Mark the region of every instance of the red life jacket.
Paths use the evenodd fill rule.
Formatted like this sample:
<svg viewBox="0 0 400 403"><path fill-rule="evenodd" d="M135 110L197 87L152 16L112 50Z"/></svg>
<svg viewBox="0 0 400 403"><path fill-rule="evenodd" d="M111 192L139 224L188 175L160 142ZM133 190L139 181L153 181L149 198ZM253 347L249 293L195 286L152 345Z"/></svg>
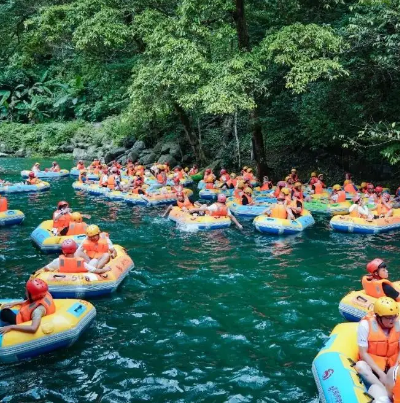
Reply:
<svg viewBox="0 0 400 403"><path fill-rule="evenodd" d="M8 210L8 203L6 198L0 196L0 212L4 212Z"/></svg>
<svg viewBox="0 0 400 403"><path fill-rule="evenodd" d="M82 258L74 258L76 257L69 258L63 255L59 255L59 272L64 273L80 273L87 272L87 271L84 266L84 259Z"/></svg>
<svg viewBox="0 0 400 403"><path fill-rule="evenodd" d="M35 309L41 305L45 307L46 311L46 315L49 315L55 313L56 309L53 299L50 293L46 293L46 295L41 299L31 302L29 300L24 302L21 306L16 318L16 323L19 324L30 321L32 318L32 314Z"/></svg>
<svg viewBox="0 0 400 403"><path fill-rule="evenodd" d="M228 209L226 205L224 204L219 203L215 203L218 207L219 208L215 211L209 211L209 215L213 216L214 217L224 217L228 216Z"/></svg>

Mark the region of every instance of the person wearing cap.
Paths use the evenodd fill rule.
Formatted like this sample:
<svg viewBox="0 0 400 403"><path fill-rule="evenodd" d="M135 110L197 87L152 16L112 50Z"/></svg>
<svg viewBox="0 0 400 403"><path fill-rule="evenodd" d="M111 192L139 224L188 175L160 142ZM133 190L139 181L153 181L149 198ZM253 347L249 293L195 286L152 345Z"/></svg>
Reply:
<svg viewBox="0 0 400 403"><path fill-rule="evenodd" d="M290 190L287 188L282 188L277 198L277 202L263 212L263 214L267 215L273 218L288 219L286 218L295 219L291 210L288 206L288 201L290 197Z"/></svg>
<svg viewBox="0 0 400 403"><path fill-rule="evenodd" d="M40 170L40 165L37 161L33 166L31 170L33 172L34 172L35 175L40 172L41 168Z"/></svg>
<svg viewBox="0 0 400 403"><path fill-rule="evenodd" d="M272 181L270 181L268 176L264 176L263 179L262 186L260 187L260 191L262 191L271 190L273 186Z"/></svg>
<svg viewBox="0 0 400 403"><path fill-rule="evenodd" d="M393 205L390 201L390 194L386 192L381 195L381 196L376 206L376 210L378 215L380 218L384 218L386 219L393 216Z"/></svg>
<svg viewBox="0 0 400 403"><path fill-rule="evenodd" d="M291 170L290 176L293 182L294 183L299 181L299 178L297 173L297 169L293 168Z"/></svg>
<svg viewBox="0 0 400 403"><path fill-rule="evenodd" d="M345 202L346 200L346 195L345 191L343 191L341 186L339 184L335 184L332 188L332 193L330 197L330 201L333 203L338 203Z"/></svg>
<svg viewBox="0 0 400 403"><path fill-rule="evenodd" d="M285 181L278 181L276 188L273 194L275 198L279 198L278 197L280 194L282 189L286 187L287 185Z"/></svg>
<svg viewBox="0 0 400 403"><path fill-rule="evenodd" d="M219 180L222 182L226 183L230 178L230 175L228 174L226 169L221 169L220 172L220 176Z"/></svg>
<svg viewBox="0 0 400 403"><path fill-rule="evenodd" d="M252 198L252 194L253 192L251 188L250 187L246 187L245 189L244 187L243 193L241 199L241 205L254 205L254 202Z"/></svg>
<svg viewBox="0 0 400 403"><path fill-rule="evenodd" d="M194 175L198 173L198 169L197 165L193 165L190 170L189 173L189 175Z"/></svg>
<svg viewBox="0 0 400 403"><path fill-rule="evenodd" d="M34 334L38 329L44 316L52 314L56 312L56 307L52 297L48 290L48 286L46 282L40 279L30 279L26 284L26 290L25 292L27 299L3 304L1 305L0 316L1 321L10 324L6 326L0 327L0 336L10 331L16 331L26 333ZM17 305L20 305L19 311L16 314L12 308ZM23 324L32 320L31 324Z"/></svg>
<svg viewBox="0 0 400 403"><path fill-rule="evenodd" d="M73 239L65 239L61 245L62 255L52 261L44 267L44 271L57 271L63 273L82 273L89 272L93 273L100 274L110 271L111 269L110 267L98 268L89 264L90 263L85 262L83 258L79 257L75 257L75 253L79 247Z"/></svg>
<svg viewBox="0 0 400 403"><path fill-rule="evenodd" d="M80 170L84 170L85 168L85 166L83 160L79 160L76 166L77 169Z"/></svg>
<svg viewBox="0 0 400 403"><path fill-rule="evenodd" d="M83 221L83 216L81 213L77 212L72 212L70 216L70 221L67 236L74 235L78 235L85 234L88 225L84 222Z"/></svg>
<svg viewBox="0 0 400 403"><path fill-rule="evenodd" d="M236 175L235 173L231 173L227 182L226 182L228 189L235 189L237 185L238 179L237 181Z"/></svg>
<svg viewBox="0 0 400 403"><path fill-rule="evenodd" d="M232 214L228 207L226 205L226 194L219 193L217 198L217 202L214 203L209 206L204 205L199 208L189 210L190 213L203 212L211 216L216 217L229 217L239 229L243 228L242 226Z"/></svg>
<svg viewBox="0 0 400 403"><path fill-rule="evenodd" d="M177 192L176 195L177 198L176 205L178 207L183 211L188 212L195 207L184 192ZM169 205L162 216L162 217L166 217L172 209L172 208L176 206L172 205ZM197 207L200 204L196 204Z"/></svg>
<svg viewBox="0 0 400 403"><path fill-rule="evenodd" d="M255 180L255 179L252 168L247 168L246 172L243 175L243 177L244 181L250 184L250 182Z"/></svg>
<svg viewBox="0 0 400 403"><path fill-rule="evenodd" d="M51 172L60 172L61 169L60 168L59 164L55 161L53 161L52 166L50 169Z"/></svg>
<svg viewBox="0 0 400 403"><path fill-rule="evenodd" d="M60 201L57 206L57 210L53 214L53 229L52 231L54 235L59 235L64 236L68 233L72 210L69 207L69 203L65 201Z"/></svg>
<svg viewBox="0 0 400 403"><path fill-rule="evenodd" d="M87 227L86 233L87 237L81 244L75 253L75 257L83 258L85 262L92 266L96 267L98 269L102 269L111 259L116 257L116 251L111 241L106 233L100 231L99 227L96 225L91 225Z"/></svg>
<svg viewBox="0 0 400 403"><path fill-rule="evenodd" d="M357 194L352 198L353 203L349 208L349 213L350 217L361 218L367 219L370 220L373 218L373 215L365 204L363 198L361 198L359 194Z"/></svg>
<svg viewBox="0 0 400 403"><path fill-rule="evenodd" d="M365 194L367 193L367 189L368 183L366 182L361 182L361 183L359 187L359 193Z"/></svg>
<svg viewBox="0 0 400 403"><path fill-rule="evenodd" d="M399 346L400 338L400 322L398 318L399 312L399 308L398 303L391 298L387 297L380 297L375 301L373 313L368 313L359 323L357 330L357 342L359 350L359 359L355 365L355 369L368 384L380 386L384 388L388 382L387 372L392 367L398 363L400 356L400 350Z"/></svg>
<svg viewBox="0 0 400 403"><path fill-rule="evenodd" d="M353 194L357 193L358 190L351 179L348 179L344 181L344 191L348 193Z"/></svg>
<svg viewBox="0 0 400 403"><path fill-rule="evenodd" d="M30 185L36 185L42 182L39 178L36 177L34 172L32 171L28 173L28 178L25 182L25 184Z"/></svg>
<svg viewBox="0 0 400 403"><path fill-rule="evenodd" d="M311 186L317 181L317 172L312 172L310 176L310 178L308 182L308 185Z"/></svg>
<svg viewBox="0 0 400 403"><path fill-rule="evenodd" d="M211 169L209 168L208 167L205 171L204 177L205 187L207 189L213 189L214 187L214 183L216 179L216 176L213 174Z"/></svg>
<svg viewBox="0 0 400 403"><path fill-rule="evenodd" d="M366 269L369 274L362 276L362 285L364 290L366 294L372 297L377 298L384 296L391 298L397 301L400 301L400 292L395 286L395 285L388 280L389 274L386 263L380 258L375 258L366 265Z"/></svg>

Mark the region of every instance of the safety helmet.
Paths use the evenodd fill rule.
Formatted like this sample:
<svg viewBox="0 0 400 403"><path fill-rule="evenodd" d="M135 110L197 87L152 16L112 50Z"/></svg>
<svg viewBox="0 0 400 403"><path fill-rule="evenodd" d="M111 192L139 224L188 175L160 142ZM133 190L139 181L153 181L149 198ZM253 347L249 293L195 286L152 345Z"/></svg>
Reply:
<svg viewBox="0 0 400 403"><path fill-rule="evenodd" d="M332 188L334 190L341 190L341 186L339 184L335 184Z"/></svg>
<svg viewBox="0 0 400 403"><path fill-rule="evenodd" d="M97 235L99 235L101 231L97 225L91 224L93 225L89 225L86 230L86 235L90 237Z"/></svg>
<svg viewBox="0 0 400 403"><path fill-rule="evenodd" d="M61 247L62 251L64 255L69 254L71 254L75 253L78 248L78 246L76 242L72 239L67 239L62 242Z"/></svg>
<svg viewBox="0 0 400 403"><path fill-rule="evenodd" d="M282 188L281 191L283 194L288 195L289 195L290 191L288 188Z"/></svg>
<svg viewBox="0 0 400 403"><path fill-rule="evenodd" d="M298 171L294 168L292 168L291 171L292 173L296 173Z"/></svg>
<svg viewBox="0 0 400 403"><path fill-rule="evenodd" d="M244 181L243 180L239 180L237 183L237 188L242 189L244 189L245 185Z"/></svg>
<svg viewBox="0 0 400 403"><path fill-rule="evenodd" d="M378 185L375 189L376 192L382 192L383 191L383 187L379 186Z"/></svg>
<svg viewBox="0 0 400 403"><path fill-rule="evenodd" d="M226 174L227 173L226 169L221 169L220 171L220 175Z"/></svg>
<svg viewBox="0 0 400 403"><path fill-rule="evenodd" d="M186 166L184 169L185 172L188 172L189 170L188 166L187 168Z"/></svg>
<svg viewBox="0 0 400 403"><path fill-rule="evenodd" d="M242 170L245 171L247 171L248 167L246 166L244 166Z"/></svg>
<svg viewBox="0 0 400 403"><path fill-rule="evenodd" d="M367 185L367 189L374 189L374 185L372 183L368 183Z"/></svg>
<svg viewBox="0 0 400 403"><path fill-rule="evenodd" d="M248 168L247 171L249 173L251 173L253 171L252 168Z"/></svg>
<svg viewBox="0 0 400 403"><path fill-rule="evenodd" d="M252 194L253 192L253 191L250 187L246 187L244 190L244 193L247 193Z"/></svg>
<svg viewBox="0 0 400 403"><path fill-rule="evenodd" d="M277 184L278 187L285 187L286 186L286 182L284 181L279 181Z"/></svg>
<svg viewBox="0 0 400 403"><path fill-rule="evenodd" d="M351 184L351 180L348 180L348 179L344 181L344 185Z"/></svg>
<svg viewBox="0 0 400 403"><path fill-rule="evenodd" d="M301 182L295 182L294 185L294 187L299 187L300 186L301 187L302 186Z"/></svg>
<svg viewBox="0 0 400 403"><path fill-rule="evenodd" d="M28 280L26 284L26 290L30 296L31 300L37 300L42 298L47 294L48 290L48 286L46 282L41 279L39 279L35 278L35 279Z"/></svg>
<svg viewBox="0 0 400 403"><path fill-rule="evenodd" d="M29 176L30 178L34 178L35 176L34 172L30 171L32 172L29 172Z"/></svg>
<svg viewBox="0 0 400 403"><path fill-rule="evenodd" d="M368 272L372 274L378 270L380 265L384 263L384 261L383 260L379 258L375 258L366 265L366 268Z"/></svg>
<svg viewBox="0 0 400 403"><path fill-rule="evenodd" d="M67 205L65 206L69 207L69 203L65 201L59 201L58 204L58 209L62 208L60 207Z"/></svg>
<svg viewBox="0 0 400 403"><path fill-rule="evenodd" d="M366 182L362 182L360 185L360 188L366 188L368 184Z"/></svg>
<svg viewBox="0 0 400 403"><path fill-rule="evenodd" d="M219 193L218 196L217 201L221 203L225 203L226 201L226 195L221 193Z"/></svg>
<svg viewBox="0 0 400 403"><path fill-rule="evenodd" d="M387 297L381 297L376 300L376 301L374 305L374 313L378 316L389 316L398 315L399 313L399 308L397 302L391 298Z"/></svg>
<svg viewBox="0 0 400 403"><path fill-rule="evenodd" d="M318 178L320 178L324 176L324 174L320 173L322 174L318 174Z"/></svg>
<svg viewBox="0 0 400 403"><path fill-rule="evenodd" d="M40 164L41 163L37 162L33 165L38 166L40 166Z"/></svg>
<svg viewBox="0 0 400 403"><path fill-rule="evenodd" d="M312 172L311 175L311 177L317 177L317 173L316 172Z"/></svg>
<svg viewBox="0 0 400 403"><path fill-rule="evenodd" d="M83 220L81 213L77 212L73 212L71 215L71 220L72 222L81 223Z"/></svg>
<svg viewBox="0 0 400 403"><path fill-rule="evenodd" d="M236 178L236 174L235 173L231 173L230 176L233 180L234 179Z"/></svg>

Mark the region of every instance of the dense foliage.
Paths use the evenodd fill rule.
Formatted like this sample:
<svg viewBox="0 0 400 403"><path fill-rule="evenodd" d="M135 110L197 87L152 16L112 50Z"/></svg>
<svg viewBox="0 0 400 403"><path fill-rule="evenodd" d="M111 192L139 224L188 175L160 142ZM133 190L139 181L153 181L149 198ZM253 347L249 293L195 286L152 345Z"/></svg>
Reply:
<svg viewBox="0 0 400 403"><path fill-rule="evenodd" d="M302 153L322 159L327 153L352 162L366 156L377 164L381 158L393 163L400 161L400 124L396 124L400 102L400 0L212 0L141 0L14 0L0 3L0 121L30 124L73 121L100 122L112 117L125 123L115 126L115 137L124 134L128 125L132 134L153 143L163 136L176 135L199 163L218 158L233 166L254 157L261 173L267 171L277 156L288 163L302 163L297 157ZM121 126L124 133L116 133Z"/></svg>

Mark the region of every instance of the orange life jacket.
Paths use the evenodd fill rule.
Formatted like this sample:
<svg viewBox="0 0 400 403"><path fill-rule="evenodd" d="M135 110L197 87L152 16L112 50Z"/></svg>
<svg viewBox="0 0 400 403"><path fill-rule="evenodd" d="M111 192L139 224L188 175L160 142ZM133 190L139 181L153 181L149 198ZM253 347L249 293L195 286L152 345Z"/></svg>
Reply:
<svg viewBox="0 0 400 403"><path fill-rule="evenodd" d="M285 206L281 204L275 204L271 209L271 213L270 217L273 218L287 219L287 211Z"/></svg>
<svg viewBox="0 0 400 403"><path fill-rule="evenodd" d="M249 204L253 203L253 201L252 197L248 195L245 193L244 192L241 199L241 203L242 201L243 196L245 196L248 202L247 204Z"/></svg>
<svg viewBox="0 0 400 403"><path fill-rule="evenodd" d="M345 191L341 190L342 191L338 191L338 192L337 195L338 193L337 203L344 202L346 201L346 195Z"/></svg>
<svg viewBox="0 0 400 403"><path fill-rule="evenodd" d="M323 192L323 187L321 183L319 182L317 182L313 184L314 188L314 194L322 194Z"/></svg>
<svg viewBox="0 0 400 403"><path fill-rule="evenodd" d="M108 175L107 177L107 181L103 181L103 176L107 174L100 173L99 184L99 186L102 186L107 185L108 179Z"/></svg>
<svg viewBox="0 0 400 403"><path fill-rule="evenodd" d="M383 372L397 363L397 359L399 352L400 328L400 324L399 319L396 319L394 326L390 330L388 337L379 325L374 314L369 314L362 319L367 320L369 324L368 347L367 352Z"/></svg>
<svg viewBox="0 0 400 403"><path fill-rule="evenodd" d="M376 207L376 208L378 215L385 214L389 211L391 210L385 206L382 202L379 202Z"/></svg>
<svg viewBox="0 0 400 403"><path fill-rule="evenodd" d="M181 201L177 200L177 205L179 208L186 207L188 209L195 207L193 205L188 198L185 198L183 202L179 202Z"/></svg>
<svg viewBox="0 0 400 403"><path fill-rule="evenodd" d="M129 167L127 170L127 175L129 176L133 176L135 175L135 171L134 167Z"/></svg>
<svg viewBox="0 0 400 403"><path fill-rule="evenodd" d="M369 275L366 275L362 277L362 285L365 292L368 295L375 298L385 297L386 295L384 292L383 288L383 284L387 284L392 286L392 287L396 289L396 288L389 280L385 279L378 280ZM400 300L400 298L397 298L397 300Z"/></svg>
<svg viewBox="0 0 400 403"><path fill-rule="evenodd" d="M69 228L67 234L68 235L78 235L85 234L87 228L87 224L83 222L80 223L72 222L69 224Z"/></svg>
<svg viewBox="0 0 400 403"><path fill-rule="evenodd" d="M358 207L350 211L349 215L351 216L349 217L354 217L358 218L360 217L360 213L358 211Z"/></svg>
<svg viewBox="0 0 400 403"><path fill-rule="evenodd" d="M39 179L37 178L29 178L28 180L27 178L27 183L31 185L35 185L35 184L39 183Z"/></svg>
<svg viewBox="0 0 400 403"><path fill-rule="evenodd" d="M46 315L49 315L55 313L56 309L53 299L50 293L46 293L46 295L41 299L31 302L29 300L24 302L21 307L16 317L16 323L19 324L30 321L32 319L32 315L33 311L41 305L45 307L46 311Z"/></svg>
<svg viewBox="0 0 400 403"><path fill-rule="evenodd" d="M8 210L8 203L6 198L0 196L0 212L4 212Z"/></svg>
<svg viewBox="0 0 400 403"><path fill-rule="evenodd" d="M84 259L82 258L76 258L74 257L70 258L60 254L59 259L59 272L64 273L80 273L87 272L86 268L84 266Z"/></svg>
<svg viewBox="0 0 400 403"><path fill-rule="evenodd" d="M194 175L198 173L198 169L191 168L188 174L190 175Z"/></svg>
<svg viewBox="0 0 400 403"><path fill-rule="evenodd" d="M212 174L208 174L210 175L205 176L204 181L206 183L213 183L215 180L215 176Z"/></svg>
<svg viewBox="0 0 400 403"><path fill-rule="evenodd" d="M176 176L181 180L184 179L183 171L181 170L176 172Z"/></svg>
<svg viewBox="0 0 400 403"><path fill-rule="evenodd" d="M84 164L82 164L78 163L76 168L79 170L84 170L85 169Z"/></svg>
<svg viewBox="0 0 400 403"><path fill-rule="evenodd" d="M114 175L110 175L108 178L107 183L107 187L112 190L116 189L115 188L115 179Z"/></svg>
<svg viewBox="0 0 400 403"><path fill-rule="evenodd" d="M98 258L99 258L109 251L109 248L107 240L105 234L103 233L100 238L98 242L94 242L87 239L83 242L83 248L85 252L91 259Z"/></svg>
<svg viewBox="0 0 400 403"><path fill-rule="evenodd" d="M241 198L243 193L242 189L236 188L234 191L233 196L234 194L234 198L241 200Z"/></svg>
<svg viewBox="0 0 400 403"><path fill-rule="evenodd" d="M277 198L279 195L281 191L281 188L277 186L273 194L275 195L273 196Z"/></svg>
<svg viewBox="0 0 400 403"><path fill-rule="evenodd" d="M219 203L215 203L218 207L219 208L215 211L209 211L209 215L213 216L214 217L224 217L228 216L228 209L226 205L224 204Z"/></svg>
<svg viewBox="0 0 400 403"><path fill-rule="evenodd" d="M266 182L260 187L260 191L270 190L272 187L272 183L270 182Z"/></svg>
<svg viewBox="0 0 400 403"><path fill-rule="evenodd" d="M69 227L71 217L69 213L67 214L61 215L57 221L54 221L54 218L56 214L59 214L59 210L56 210L53 214L53 228L55 228L61 230L65 228Z"/></svg>
<svg viewBox="0 0 400 403"><path fill-rule="evenodd" d="M93 169L93 173L97 175L100 174L100 169L96 167L96 168Z"/></svg>
<svg viewBox="0 0 400 403"><path fill-rule="evenodd" d="M165 175L161 173L157 174L157 182L160 184L166 184L167 179Z"/></svg>
<svg viewBox="0 0 400 403"><path fill-rule="evenodd" d="M353 184L346 184L344 187L344 191L349 193L354 194L357 192Z"/></svg>

